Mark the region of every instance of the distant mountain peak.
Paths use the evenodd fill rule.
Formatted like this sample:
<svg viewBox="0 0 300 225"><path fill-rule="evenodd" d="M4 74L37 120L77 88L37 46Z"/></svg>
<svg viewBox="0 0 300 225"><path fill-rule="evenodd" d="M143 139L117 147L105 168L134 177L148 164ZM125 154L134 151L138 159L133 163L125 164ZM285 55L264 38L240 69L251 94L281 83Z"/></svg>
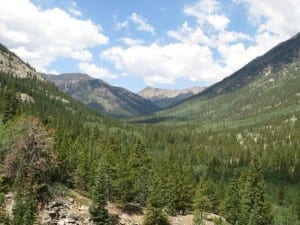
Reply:
<svg viewBox="0 0 300 225"><path fill-rule="evenodd" d="M125 89L120 87L113 86L99 79L95 79L86 74L74 73L67 73L69 74L53 75L43 75L46 79L52 82L59 88L66 93L69 94L78 100L96 109L116 117L127 117L150 114L159 110L160 108L156 105L150 101L145 99L144 98Z"/></svg>
<svg viewBox="0 0 300 225"><path fill-rule="evenodd" d="M164 89L148 86L141 91L137 93L143 97L151 101L159 106L159 107L164 108L168 108L177 104L185 100L194 95L199 93L205 89L202 87L198 87L186 88L181 90L177 89Z"/></svg>

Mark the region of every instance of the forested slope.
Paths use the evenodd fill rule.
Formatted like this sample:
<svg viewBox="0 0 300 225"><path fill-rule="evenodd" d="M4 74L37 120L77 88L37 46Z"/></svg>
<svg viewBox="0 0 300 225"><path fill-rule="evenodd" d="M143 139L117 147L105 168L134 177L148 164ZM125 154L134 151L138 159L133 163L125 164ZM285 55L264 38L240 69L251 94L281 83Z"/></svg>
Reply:
<svg viewBox="0 0 300 225"><path fill-rule="evenodd" d="M300 192L300 150L299 146L300 124L298 106L295 98L290 94L292 100L286 101L285 93L280 100L276 95L272 102L280 101L290 110L275 117L258 118L255 122L224 123L218 120L202 122L185 123L180 125L160 125L132 124L108 118L90 109L58 90L55 86L31 77L21 78L2 71L0 77L0 160L1 168L0 201L2 205L5 193L13 192L15 203L12 217L8 218L2 207L0 220L8 224L34 224L36 220L36 212L41 203L45 204L58 193L52 189L59 184L78 191L92 199L91 215L94 221L100 220L105 221L109 220L105 206L108 199L124 208L128 207L128 203L133 203L146 208L145 224L168 224L166 213L170 215L194 213L195 223L200 223L206 212L222 215L231 224L299 224ZM278 91L284 77L291 79L288 94L299 87L293 77L297 77L297 73L293 76L278 76ZM266 88L272 83L267 77ZM227 222L215 220L215 224Z"/></svg>

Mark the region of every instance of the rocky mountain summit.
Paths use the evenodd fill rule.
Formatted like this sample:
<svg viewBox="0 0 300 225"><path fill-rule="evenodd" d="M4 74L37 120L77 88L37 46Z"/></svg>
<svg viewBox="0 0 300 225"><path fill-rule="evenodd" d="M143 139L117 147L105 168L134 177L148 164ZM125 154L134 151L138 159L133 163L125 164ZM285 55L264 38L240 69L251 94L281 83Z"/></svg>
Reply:
<svg viewBox="0 0 300 225"><path fill-rule="evenodd" d="M49 80L49 81L54 83L59 89L85 104L93 108L110 115L115 117L122 118L137 116L142 115L150 114L159 110L160 108L156 105L150 101L130 91L120 87L110 85L102 80L93 78L85 74L73 73L56 75L43 75L45 79Z"/></svg>
<svg viewBox="0 0 300 225"><path fill-rule="evenodd" d="M150 87L149 86L139 92L138 94L144 98L150 100L161 108L163 109L168 108L177 104L199 93L205 89L204 87L195 87L178 90L163 89Z"/></svg>

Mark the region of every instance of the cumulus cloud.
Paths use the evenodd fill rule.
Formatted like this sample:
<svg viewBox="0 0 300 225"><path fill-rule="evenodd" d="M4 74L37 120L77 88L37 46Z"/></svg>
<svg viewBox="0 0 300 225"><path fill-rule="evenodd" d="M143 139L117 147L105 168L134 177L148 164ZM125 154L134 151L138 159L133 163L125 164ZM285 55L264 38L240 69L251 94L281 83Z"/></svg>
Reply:
<svg viewBox="0 0 300 225"><path fill-rule="evenodd" d="M122 30L120 29L128 28L130 23L134 24L137 26L137 30L142 31L148 32L152 34L153 36L155 33L155 29L152 25L148 23L147 19L140 15L135 12L131 14L125 21L121 22L116 22L115 26L115 30Z"/></svg>
<svg viewBox="0 0 300 225"><path fill-rule="evenodd" d="M101 67L98 66L93 63L83 62L82 62L78 64L78 66L81 71L82 72L87 74L95 78L99 78L100 79L104 78L108 78L112 79L117 77L116 75L111 73L107 68Z"/></svg>
<svg viewBox="0 0 300 225"><path fill-rule="evenodd" d="M108 44L108 38L102 32L100 26L95 24L89 20L81 20L73 17L64 10L57 8L42 10L28 0L12 0L8 1L0 0L1 5L0 10L0 39L9 47L26 61L30 62L34 66L40 71L46 71L47 66L57 58L62 57L70 58L82 61L91 61L92 55L88 49L99 45Z"/></svg>
<svg viewBox="0 0 300 225"><path fill-rule="evenodd" d="M232 0L237 4L242 4L247 11L251 23L256 29L255 34L251 36L234 30L230 30L229 25L231 21L223 12L219 1L213 0L200 0L194 4L186 5L183 9L183 13L188 17L193 19L194 23L186 21L176 29L167 31L167 35L175 41L167 44L159 44L153 43L148 45L133 42L126 47L114 47L102 52L101 57L114 63L115 67L123 72L143 77L146 83L151 85L160 83L173 84L179 79L188 79L192 81L200 81L209 84L216 82L229 75L247 63L254 58L263 53L275 45L291 36L298 31L300 18L300 5L294 0L288 0L283 2L278 0Z"/></svg>
<svg viewBox="0 0 300 225"><path fill-rule="evenodd" d="M197 22L202 26L206 24L206 23L216 30L224 30L230 22L230 19L221 13L219 3L215 0L203 0L193 5L189 5L184 8L184 12L186 15L193 16L197 18Z"/></svg>
<svg viewBox="0 0 300 225"><path fill-rule="evenodd" d="M148 46L142 45L131 46L127 48L119 47L115 47L104 51L101 55L102 58L114 62L116 69L123 70L130 74L143 77L146 83L151 85L159 83L171 84L180 78L184 78L192 80L192 81L203 80L208 82L215 81L222 72L222 68L214 63L211 52L209 48L194 44L178 43L171 43L173 44L164 45L152 44Z"/></svg>
<svg viewBox="0 0 300 225"><path fill-rule="evenodd" d="M176 41L168 44L157 44L155 43L148 45L136 43L127 47L115 47L104 51L101 55L102 58L113 62L116 68L129 74L143 77L146 83L152 85L160 83L169 84L173 84L179 79L187 79L193 81L201 81L210 84L221 79L238 68L249 59L250 53L245 56L242 62L239 55L235 59L229 56L230 50L239 53L244 49L244 45L236 45L237 42L243 40L251 38L245 34L227 30L227 24L231 21L220 12L220 7L217 1L213 0L202 0L193 5L184 6L183 12L186 16L196 18L196 24L192 27L187 21L175 30L171 30L167 31L167 35ZM213 51L219 51L220 59L215 59Z"/></svg>
<svg viewBox="0 0 300 225"><path fill-rule="evenodd" d="M300 5L298 0L287 0L283 1L277 0L266 0L262 1L256 0L234 0L234 2L244 4L248 11L248 19L250 23L258 27L258 33L269 33L273 36L277 36L279 40L280 39L285 39L289 37L299 31L300 11Z"/></svg>

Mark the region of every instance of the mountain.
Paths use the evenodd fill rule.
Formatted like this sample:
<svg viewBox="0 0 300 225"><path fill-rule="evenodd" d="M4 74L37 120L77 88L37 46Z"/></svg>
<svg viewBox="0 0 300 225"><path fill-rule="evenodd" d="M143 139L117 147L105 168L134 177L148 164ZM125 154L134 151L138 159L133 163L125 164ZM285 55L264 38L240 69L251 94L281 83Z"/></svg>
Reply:
<svg viewBox="0 0 300 225"><path fill-rule="evenodd" d="M44 80L44 79L40 74L36 72L34 68L33 68L27 63L26 63L21 59L14 53L8 50L5 46L0 43L0 71L7 73L13 74L15 76L21 78L26 78L30 77L32 78L36 78L40 80Z"/></svg>
<svg viewBox="0 0 300 225"><path fill-rule="evenodd" d="M198 95L204 98L211 98L220 95L233 92L264 76L275 73L280 70L286 65L292 63L295 59L299 57L300 41L300 32L294 36L290 39L286 41L279 44L263 55L253 60L243 67L228 77L214 85L208 88L204 91Z"/></svg>
<svg viewBox="0 0 300 225"><path fill-rule="evenodd" d="M284 117L292 116L300 113L300 53L300 35L299 33L290 39L276 46L263 55L253 60L239 70L228 77L181 104L175 107L158 113L155 116L142 120L153 123L159 122L168 123L186 123L184 122L206 124L210 126L213 124L223 126L236 126L248 124L253 124L272 119L280 121Z"/></svg>
<svg viewBox="0 0 300 225"><path fill-rule="evenodd" d="M231 217L235 215L239 224L248 224L255 216L266 222L265 216L275 220L264 224L300 224L296 214L299 207L300 153L299 149L300 121L299 56L295 56L290 62L282 64L279 69L266 71L255 80L236 90L210 98L196 97L174 108L158 114L155 119L166 120L170 123L185 122L178 126L142 126L108 118L64 93L52 84L30 76L21 77L8 72L0 71L0 193L1 199L0 224L35 224L58 223L89 223L88 205L104 207L103 197L91 201L87 197L92 196L103 182L103 175L109 190L98 191L98 196L104 196L109 192L110 198L108 209L117 222L124 224L122 218L128 221L127 213L133 216L137 212L139 219L144 211L141 207L151 205L145 212L153 210L159 213L158 218L178 211L187 212L192 208L194 200L205 195L215 208L211 207L213 213L218 212L218 204L234 199L234 206L225 204L225 219L232 224ZM31 97L32 101L24 101L18 97L18 93L24 93ZM199 177L203 185L214 191L212 195L199 186ZM236 212L235 206L242 209L253 209L250 216L247 210ZM207 224L220 219L209 215ZM191 220L180 218L186 225L192 221L191 215L187 215ZM245 223L240 223L239 218L251 218ZM89 80L89 77L78 76L77 80ZM219 195L219 190L228 190L226 195ZM124 205L124 213L119 209ZM36 221L43 217L46 221ZM237 194L242 197L236 201ZM178 222L178 216L173 221ZM256 216L256 212L262 213Z"/></svg>
<svg viewBox="0 0 300 225"><path fill-rule="evenodd" d="M57 76L53 75L43 75L46 79L54 83L59 89L68 94L72 96L76 99L91 107L118 118L123 118L142 115L150 114L159 110L159 107L150 101L145 99L140 96L133 93L123 88L113 86L99 79L94 79L86 74L70 73L68 74L62 74Z"/></svg>
<svg viewBox="0 0 300 225"><path fill-rule="evenodd" d="M149 87L146 87L146 88L139 92L138 94L144 98L150 100L161 108L164 109L171 107L199 93L205 89L201 87L194 87L181 90L172 90Z"/></svg>

